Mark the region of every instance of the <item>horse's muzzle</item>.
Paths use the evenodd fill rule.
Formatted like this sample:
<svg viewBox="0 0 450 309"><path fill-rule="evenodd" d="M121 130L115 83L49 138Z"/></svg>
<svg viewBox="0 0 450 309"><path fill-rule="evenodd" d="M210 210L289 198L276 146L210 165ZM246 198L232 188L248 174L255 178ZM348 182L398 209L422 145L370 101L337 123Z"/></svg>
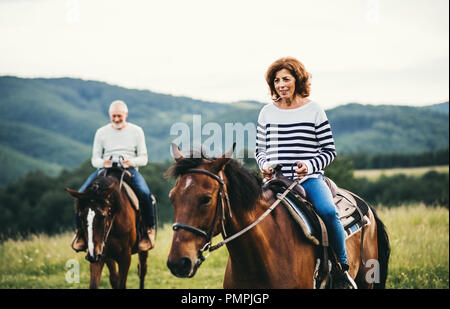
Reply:
<svg viewBox="0 0 450 309"><path fill-rule="evenodd" d="M192 271L192 262L190 258L186 257L183 257L175 261L170 261L170 259L167 260L167 265L173 275L180 278L188 278Z"/></svg>
<svg viewBox="0 0 450 309"><path fill-rule="evenodd" d="M88 253L85 258L85 259L91 263L95 263L99 262L102 257L102 255L100 254L96 254L93 256Z"/></svg>

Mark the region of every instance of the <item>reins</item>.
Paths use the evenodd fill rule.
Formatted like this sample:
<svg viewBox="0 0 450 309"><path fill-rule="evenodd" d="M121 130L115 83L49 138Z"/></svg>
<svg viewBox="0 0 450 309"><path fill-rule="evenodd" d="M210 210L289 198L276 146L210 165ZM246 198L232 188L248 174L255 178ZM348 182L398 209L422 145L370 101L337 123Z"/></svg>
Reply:
<svg viewBox="0 0 450 309"><path fill-rule="evenodd" d="M217 249L245 233L251 229L259 223L273 211L286 196L298 183L298 181L296 181L290 185L283 193L282 195L278 196L276 201L256 220L251 224L245 228L231 236L225 239L217 244L213 246L211 246L209 251L213 251Z"/></svg>
<svg viewBox="0 0 450 309"><path fill-rule="evenodd" d="M281 195L277 196L277 200L259 217L254 222L238 232L228 237L227 236L224 223L225 219L225 211L224 198L229 212L229 216L232 217L228 194L226 190L226 185L223 179L222 170L218 176L206 170L193 168L186 171L186 173L195 173L204 174L216 180L219 184L219 190L213 222L210 226L207 231L205 231L193 226L177 222L173 224L173 230L184 229L206 239L206 244L198 251L198 259L194 268L198 268L209 255L212 252L216 250L247 232L259 223L271 213L294 187L299 183L300 179L295 180ZM219 207L222 211L222 232L226 238L215 245L211 245L214 229L215 228L219 213ZM205 251L209 251L206 255L202 255Z"/></svg>
<svg viewBox="0 0 450 309"><path fill-rule="evenodd" d="M115 213L112 218L109 226L104 239L102 245L102 249L100 255L104 256L103 255L104 248L105 246L107 241L111 230L114 222L115 217Z"/></svg>

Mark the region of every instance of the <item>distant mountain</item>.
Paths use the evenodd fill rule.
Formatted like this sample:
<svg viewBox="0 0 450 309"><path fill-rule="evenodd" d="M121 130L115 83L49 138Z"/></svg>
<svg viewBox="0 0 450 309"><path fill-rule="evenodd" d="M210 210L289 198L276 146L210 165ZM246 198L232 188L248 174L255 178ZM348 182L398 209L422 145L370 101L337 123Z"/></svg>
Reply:
<svg viewBox="0 0 450 309"><path fill-rule="evenodd" d="M386 153L415 153L448 148L449 142L449 114L434 110L433 105L426 109L421 107L395 106L384 105L380 106L353 104L346 105L337 107L327 112L334 133L337 150L343 153L357 152ZM448 110L448 102L446 104Z"/></svg>
<svg viewBox="0 0 450 309"><path fill-rule="evenodd" d="M150 91L129 89L100 82L68 78L48 79L41 78L31 79L3 76L0 80L0 159L4 166L0 186L23 175L32 169L42 169L51 174L59 173L63 168L73 168L90 157L92 143L96 129L109 122L107 111L111 101L118 99L124 100L129 107L129 121L141 126L146 135L150 161L161 161L170 159L169 144L176 136L169 135L173 123L182 122L192 128L193 115L201 115L202 125L212 121L224 129L225 123L256 123L259 111L264 104L254 101L244 101L226 104L195 100L191 98L159 94ZM401 153L431 151L448 147L449 136L448 111L448 102L423 108L392 106L376 106L356 104L349 104L326 111L333 129L339 153L367 151L384 153L397 152ZM209 136L204 131L204 140ZM247 145L254 145L251 140Z"/></svg>
<svg viewBox="0 0 450 309"><path fill-rule="evenodd" d="M449 114L449 103L448 101L443 103L431 105L423 107L425 109L433 110L434 111Z"/></svg>

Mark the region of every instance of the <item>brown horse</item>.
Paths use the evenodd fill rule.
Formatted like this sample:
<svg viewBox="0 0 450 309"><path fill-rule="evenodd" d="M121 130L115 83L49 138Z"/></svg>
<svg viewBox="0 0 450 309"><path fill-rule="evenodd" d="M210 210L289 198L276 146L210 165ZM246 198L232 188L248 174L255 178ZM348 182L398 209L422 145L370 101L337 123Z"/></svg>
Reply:
<svg viewBox="0 0 450 309"><path fill-rule="evenodd" d="M176 145L172 145L176 163L166 172L173 177L179 177L169 196L174 206L175 221L172 245L168 257L167 266L176 277L193 277L204 258L203 253L211 249L211 240L213 236L222 233L229 255L223 284L223 288L315 288L314 279L315 264L320 253L318 248L307 241L284 207L276 207L268 214L270 205L275 201L266 197L261 188L261 178L250 173L237 161L229 158L230 152L217 159L197 158L185 158ZM389 241L383 224L371 208L369 214L370 224L364 228L363 246L361 248L361 231L357 232L346 241L351 276L354 278L359 288L384 288L386 280L389 255ZM258 223L237 237L237 233L258 221ZM268 216L261 220L263 214Z"/></svg>
<svg viewBox="0 0 450 309"><path fill-rule="evenodd" d="M117 177L109 176L97 176L84 192L80 192L66 188L67 192L75 198L75 208L80 220L82 230L88 243L88 252L86 258L90 263L90 288L98 288L104 263L108 266L110 274L110 283L113 288L126 288L127 277L131 261L131 256L137 252L137 240L136 221L138 217L126 194L125 189L120 187ZM148 252L139 252L138 274L140 279L140 288L144 289L144 281L147 269L147 262ZM115 267L118 263L118 271Z"/></svg>

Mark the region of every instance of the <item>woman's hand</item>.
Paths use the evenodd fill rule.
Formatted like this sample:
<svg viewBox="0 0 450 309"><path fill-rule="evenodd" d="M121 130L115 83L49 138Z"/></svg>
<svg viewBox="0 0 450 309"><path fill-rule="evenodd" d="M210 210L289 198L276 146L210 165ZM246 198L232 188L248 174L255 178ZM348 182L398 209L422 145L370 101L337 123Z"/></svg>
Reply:
<svg viewBox="0 0 450 309"><path fill-rule="evenodd" d="M297 165L298 169L296 171L297 174L299 179L300 179L304 178L307 174L308 173L308 169L306 165L300 162L298 162Z"/></svg>

